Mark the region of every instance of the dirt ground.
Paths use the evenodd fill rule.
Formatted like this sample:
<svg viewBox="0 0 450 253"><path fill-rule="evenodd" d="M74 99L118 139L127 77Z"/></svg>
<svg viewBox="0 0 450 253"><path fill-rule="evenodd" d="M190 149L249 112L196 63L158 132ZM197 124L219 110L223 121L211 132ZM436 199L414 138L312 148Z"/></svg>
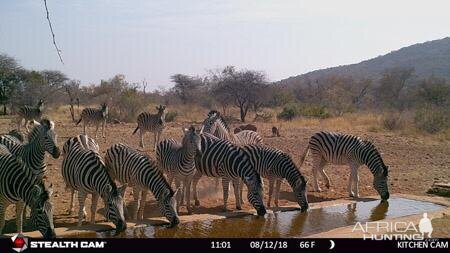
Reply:
<svg viewBox="0 0 450 253"><path fill-rule="evenodd" d="M371 132L360 128L348 129L339 129L330 125L303 126L301 120L294 124L290 124L284 127L281 132L282 137L271 137L272 123L256 123L259 133L263 136L265 144L278 148L291 154L297 164L300 156L310 136L316 132L323 130L338 131L370 138L382 153L385 163L390 166L389 184L391 193L404 193L418 195L426 195L426 192L435 181L450 182L450 143L423 138L400 136L392 132ZM54 215L55 227L66 226L76 226L77 216L67 214L70 197L65 187L60 170L62 159L53 160L48 154L46 158L48 166L46 181L54 185L54 192L52 199L54 206ZM308 156L305 163L300 169L309 181L308 186L308 198L310 202L317 202L344 198L348 198L346 188L350 173L348 167L329 165L325 169L331 180L331 188L327 190L322 184L324 191L320 193L312 191L312 184L311 161ZM199 192L201 207L194 207L194 213L202 213L213 214L222 211L222 194L221 185L217 190L213 179L204 177L199 182ZM138 149L138 135L131 134L137 124L130 124L109 124L106 131L106 138L97 138L102 154L112 144L121 142ZM72 123L56 121L56 131L58 135L58 145L62 146L69 137L82 133L82 126L77 127ZM360 196L377 195L372 186L372 176L366 167L361 167L360 172ZM169 123L163 134L163 138L174 138L179 140L182 135L181 127L186 127L192 124L199 126L201 122L192 122L180 123ZM284 181L280 198L280 205L295 204L290 187ZM153 197L150 193L145 211L145 218L160 216ZM9 206L6 216L7 222L6 232L15 231L14 206ZM0 133L5 133L14 127L9 118L0 118ZM153 135L147 134L145 138L146 150L154 158L153 145ZM102 210L103 205L100 200L96 217L98 221L103 221ZM234 196L231 190L228 205L228 209L234 209ZM126 191L127 204L132 202L131 188ZM253 210L246 199L243 209ZM94 126L88 129L88 135L93 136ZM187 215L186 209L182 207L179 215ZM86 209L89 213L90 200L88 200ZM79 205L76 200L75 211Z"/></svg>

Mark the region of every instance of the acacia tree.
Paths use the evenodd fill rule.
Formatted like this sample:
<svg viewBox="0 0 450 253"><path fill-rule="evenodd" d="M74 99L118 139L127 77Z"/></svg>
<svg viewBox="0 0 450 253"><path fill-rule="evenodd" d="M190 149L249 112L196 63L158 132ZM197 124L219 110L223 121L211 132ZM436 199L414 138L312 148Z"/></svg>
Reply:
<svg viewBox="0 0 450 253"><path fill-rule="evenodd" d="M180 99L183 104L186 104L190 102L194 102L194 101L201 89L203 85L203 83L202 79L198 77L194 77L182 74L176 74L172 76L171 75L171 79L175 84L175 85L172 89L172 90L175 94Z"/></svg>
<svg viewBox="0 0 450 253"><path fill-rule="evenodd" d="M21 80L21 75L19 74L23 71L15 59L4 54L0 54L0 103L3 107L3 114L6 114L6 106L11 100L14 93L18 88L19 84Z"/></svg>
<svg viewBox="0 0 450 253"><path fill-rule="evenodd" d="M414 68L401 69L395 68L396 69L391 69L385 72L380 80L380 84L375 90L375 96L380 104L385 107L389 108L402 110L404 107L404 102L401 98L402 93L407 85L407 81L411 78L414 72Z"/></svg>
<svg viewBox="0 0 450 253"><path fill-rule="evenodd" d="M264 73L252 70L237 70L232 66L227 66L221 71L215 74L211 79L216 80L212 90L213 95L223 101L226 100L232 101L233 104L239 108L241 121L244 122L248 112L251 107L255 110L257 110L262 106L265 99L264 93L268 90L267 78Z"/></svg>

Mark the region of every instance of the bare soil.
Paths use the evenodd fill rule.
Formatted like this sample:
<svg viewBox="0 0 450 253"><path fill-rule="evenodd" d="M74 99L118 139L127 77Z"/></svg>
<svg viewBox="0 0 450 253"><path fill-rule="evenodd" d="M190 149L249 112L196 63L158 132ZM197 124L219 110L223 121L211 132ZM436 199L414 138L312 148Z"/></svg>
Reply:
<svg viewBox="0 0 450 253"><path fill-rule="evenodd" d="M295 162L299 162L299 156L305 147L311 135L322 130L339 131L370 138L382 153L385 163L390 166L390 173L389 184L391 193L401 193L419 195L426 195L426 191L430 188L435 181L450 182L450 143L448 142L399 135L394 132L370 132L356 128L350 131L336 128L332 126L302 126L302 122L298 120L298 124L290 124L281 130L281 137L272 137L271 129L274 124L270 123L256 123L259 132L263 137L266 144L280 149L291 154ZM46 183L52 183L54 187L53 195L55 227L76 226L77 215L68 216L67 211L70 199L69 192L65 190L65 186L60 171L62 159L53 160L48 154L46 158L48 166L46 178ZM348 167L329 165L325 169L331 180L331 188L327 190L322 183L323 192L312 192L312 184L311 161L309 156L300 170L309 179L308 188L308 200L312 202L349 198L346 189L350 173ZM217 187L214 179L203 177L199 184L200 207L194 207L194 214L215 214L222 211L222 195L221 184ZM124 143L137 149L139 144L138 135L131 134L136 126L135 124L120 124L108 124L106 131L106 138L102 138L99 130L97 141L103 154L109 146L115 143ZM71 123L56 121L56 130L58 134L58 143L61 147L69 137L82 133L82 127ZM372 186L372 176L366 167L361 167L360 172L360 196L377 195ZM169 123L163 134L163 138L174 138L179 140L183 134L181 128L192 124L197 125L201 122L187 122L185 123ZM280 196L280 206L295 204L289 185L284 182ZM149 195L144 216L148 218L161 216L158 211L153 196ZM15 232L15 207L9 206L6 215L7 223L6 232ZM8 118L0 118L0 133L5 133L14 127ZM145 138L146 147L144 150L154 157L153 144L153 135L147 134ZM99 203L99 209L96 216L96 221L105 221L102 212L104 203ZM234 195L231 190L229 199L228 208L234 210ZM126 197L127 203L132 203L131 189L127 189ZM243 210L254 210L246 199L243 206ZM89 135L93 136L94 126L87 129ZM183 206L179 215L186 215L187 211ZM88 200L86 209L89 215L90 200ZM75 200L75 210L78 210L78 201Z"/></svg>

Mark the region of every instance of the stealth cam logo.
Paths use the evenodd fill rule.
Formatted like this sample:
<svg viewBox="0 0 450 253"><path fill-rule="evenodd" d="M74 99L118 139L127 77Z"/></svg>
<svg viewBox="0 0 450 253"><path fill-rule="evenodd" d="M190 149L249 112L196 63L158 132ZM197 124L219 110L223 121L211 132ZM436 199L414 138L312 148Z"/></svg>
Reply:
<svg viewBox="0 0 450 253"><path fill-rule="evenodd" d="M10 238L12 239L13 245L12 249L17 252L21 252L27 249L28 247L28 238L23 236L22 234L17 234Z"/></svg>

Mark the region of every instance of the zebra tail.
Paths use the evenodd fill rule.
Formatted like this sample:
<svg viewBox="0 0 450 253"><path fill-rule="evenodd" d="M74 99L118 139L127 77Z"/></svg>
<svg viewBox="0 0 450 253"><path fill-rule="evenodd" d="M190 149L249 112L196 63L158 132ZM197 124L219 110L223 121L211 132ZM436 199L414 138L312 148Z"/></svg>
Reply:
<svg viewBox="0 0 450 253"><path fill-rule="evenodd" d="M137 131L139 128L139 124L133 132L132 135L134 135Z"/></svg>
<svg viewBox="0 0 450 253"><path fill-rule="evenodd" d="M303 152L300 158L300 160L299 169L303 164L310 148L309 143Z"/></svg>
<svg viewBox="0 0 450 253"><path fill-rule="evenodd" d="M76 124L76 126L82 121L82 117L81 116L79 120Z"/></svg>

